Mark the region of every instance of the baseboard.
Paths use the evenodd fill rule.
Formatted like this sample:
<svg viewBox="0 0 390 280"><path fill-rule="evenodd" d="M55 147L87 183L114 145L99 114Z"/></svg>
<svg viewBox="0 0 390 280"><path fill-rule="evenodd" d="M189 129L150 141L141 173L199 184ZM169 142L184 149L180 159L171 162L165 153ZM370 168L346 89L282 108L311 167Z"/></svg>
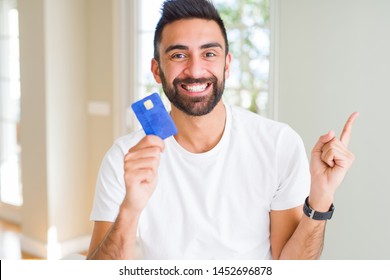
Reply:
<svg viewBox="0 0 390 280"><path fill-rule="evenodd" d="M48 243L33 239L25 235L21 235L21 247L22 251L35 256L45 259L60 259L64 258L69 255L76 254L87 251L89 246L91 236L87 235L72 239L61 242L57 242L49 245Z"/></svg>
<svg viewBox="0 0 390 280"><path fill-rule="evenodd" d="M21 207L3 203L0 203L0 218L16 224L21 224Z"/></svg>

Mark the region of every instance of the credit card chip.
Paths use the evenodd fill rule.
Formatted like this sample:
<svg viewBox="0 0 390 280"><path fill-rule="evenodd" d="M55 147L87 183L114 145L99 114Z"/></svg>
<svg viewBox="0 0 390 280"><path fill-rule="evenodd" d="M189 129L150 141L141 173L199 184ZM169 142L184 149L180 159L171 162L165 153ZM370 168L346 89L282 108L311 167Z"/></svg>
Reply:
<svg viewBox="0 0 390 280"><path fill-rule="evenodd" d="M144 104L145 108L148 110L152 109L154 106L153 102L151 102L153 101L149 99L145 101Z"/></svg>

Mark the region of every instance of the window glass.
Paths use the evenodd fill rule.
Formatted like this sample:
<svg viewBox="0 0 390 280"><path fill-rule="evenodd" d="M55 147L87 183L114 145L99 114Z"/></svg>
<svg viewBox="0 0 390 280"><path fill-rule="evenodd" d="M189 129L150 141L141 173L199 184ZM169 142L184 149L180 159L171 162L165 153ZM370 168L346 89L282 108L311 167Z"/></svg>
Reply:
<svg viewBox="0 0 390 280"><path fill-rule="evenodd" d="M20 169L19 120L20 122L20 92L19 47L18 13L15 0L0 0L0 201L7 204L22 205L22 191Z"/></svg>

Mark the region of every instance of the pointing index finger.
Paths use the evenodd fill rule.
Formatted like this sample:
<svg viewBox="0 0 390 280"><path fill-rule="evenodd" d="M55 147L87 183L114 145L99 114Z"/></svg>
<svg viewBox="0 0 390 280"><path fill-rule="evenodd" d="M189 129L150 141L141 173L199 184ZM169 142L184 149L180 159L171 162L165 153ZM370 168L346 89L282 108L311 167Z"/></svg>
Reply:
<svg viewBox="0 0 390 280"><path fill-rule="evenodd" d="M348 119L344 127L340 137L340 141L347 147L349 143L351 136L352 130L352 126L359 114L358 112L355 112L351 114L351 115Z"/></svg>

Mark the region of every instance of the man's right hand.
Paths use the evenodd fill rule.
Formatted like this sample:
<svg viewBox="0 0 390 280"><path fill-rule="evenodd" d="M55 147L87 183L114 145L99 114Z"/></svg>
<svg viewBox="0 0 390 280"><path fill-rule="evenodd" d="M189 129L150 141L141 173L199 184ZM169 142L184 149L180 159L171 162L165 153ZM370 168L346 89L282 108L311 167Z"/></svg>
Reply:
<svg viewBox="0 0 390 280"><path fill-rule="evenodd" d="M122 210L136 211L136 213L140 213L145 207L154 191L157 184L158 170L160 160L160 156L164 149L164 142L160 137L149 135L144 137L141 141L130 149L124 158L124 178L126 186L126 195L122 205Z"/></svg>
<svg viewBox="0 0 390 280"><path fill-rule="evenodd" d="M139 216L151 197L157 184L158 167L160 160L160 156L164 149L164 141L156 136L146 136L138 143L132 147L124 157L124 177L126 188L126 195L120 207L121 209L115 222L111 222L95 221L94 228L87 258L90 259L112 259L116 260L123 259L136 259L137 225Z"/></svg>

